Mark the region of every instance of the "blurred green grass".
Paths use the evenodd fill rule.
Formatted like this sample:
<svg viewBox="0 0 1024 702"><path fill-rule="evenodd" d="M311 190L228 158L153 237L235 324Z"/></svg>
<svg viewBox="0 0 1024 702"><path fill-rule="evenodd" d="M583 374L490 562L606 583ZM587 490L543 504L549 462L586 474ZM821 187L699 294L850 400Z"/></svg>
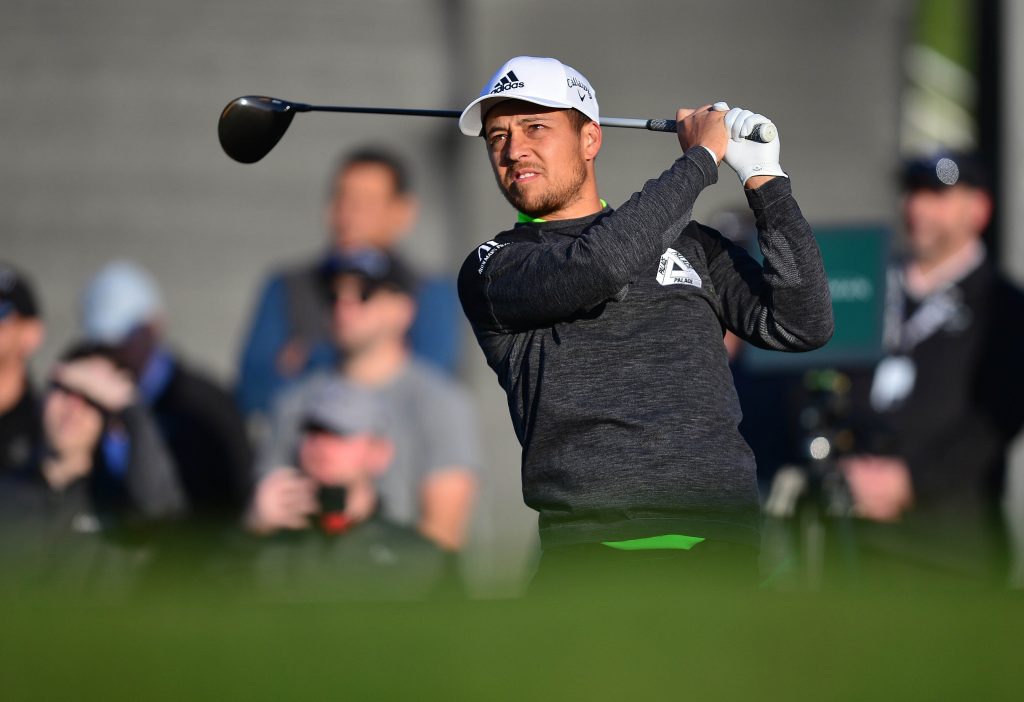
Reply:
<svg viewBox="0 0 1024 702"><path fill-rule="evenodd" d="M666 589L638 599L599 589L546 601L285 604L186 590L114 603L59 594L5 596L0 605L0 697L6 700L277 700L307 699L432 700L810 699L1019 700L1024 679L1020 663L1024 603L1013 593L925 585L920 588L879 588L820 593L789 593L704 589Z"/></svg>

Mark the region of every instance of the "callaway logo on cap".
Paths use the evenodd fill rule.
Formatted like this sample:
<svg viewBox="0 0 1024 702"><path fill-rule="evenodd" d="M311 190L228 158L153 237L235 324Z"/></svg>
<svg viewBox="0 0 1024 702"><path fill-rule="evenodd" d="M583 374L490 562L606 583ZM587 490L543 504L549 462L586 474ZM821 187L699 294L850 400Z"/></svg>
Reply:
<svg viewBox="0 0 1024 702"><path fill-rule="evenodd" d="M466 107L459 120L460 130L468 136L480 136L482 129L482 121L488 109L498 102L509 99L517 99L548 107L561 108L575 108L594 121L599 121L599 111L595 92L589 83L578 71L552 58L521 56L507 61L483 87L479 96Z"/></svg>

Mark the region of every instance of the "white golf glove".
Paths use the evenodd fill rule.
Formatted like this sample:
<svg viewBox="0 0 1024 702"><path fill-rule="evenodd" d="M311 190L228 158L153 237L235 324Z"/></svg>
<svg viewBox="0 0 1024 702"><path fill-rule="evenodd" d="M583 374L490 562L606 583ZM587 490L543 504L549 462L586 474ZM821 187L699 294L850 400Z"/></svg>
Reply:
<svg viewBox="0 0 1024 702"><path fill-rule="evenodd" d="M779 176L788 177L779 163L780 147L780 140L778 136L769 143L756 142L743 138L750 134L758 124L770 122L768 118L741 108L729 109L727 104L719 102L714 105L715 110L728 110L725 119L725 126L729 130L731 139L723 160L735 171L741 183L745 185L747 180L754 176Z"/></svg>

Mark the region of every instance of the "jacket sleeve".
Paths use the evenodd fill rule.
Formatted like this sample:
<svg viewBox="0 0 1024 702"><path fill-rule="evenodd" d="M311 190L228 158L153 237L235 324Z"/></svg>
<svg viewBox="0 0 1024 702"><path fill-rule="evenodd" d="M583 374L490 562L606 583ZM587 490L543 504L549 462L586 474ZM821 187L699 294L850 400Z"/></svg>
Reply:
<svg viewBox="0 0 1024 702"><path fill-rule="evenodd" d="M274 394L284 382L277 368L277 356L288 341L287 303L285 283L282 276L274 276L265 285L261 293L249 327L240 360L236 394L237 404L244 415L268 412Z"/></svg>
<svg viewBox="0 0 1024 702"><path fill-rule="evenodd" d="M953 426L935 432L930 441L909 443L896 453L904 459L910 472L915 499L920 504L931 504L969 499L971 493L995 499L1000 494L1001 476L992 475L993 468L1002 469L1006 438L1001 436L995 423L978 408L968 408Z"/></svg>
<svg viewBox="0 0 1024 702"><path fill-rule="evenodd" d="M120 416L130 437L130 458L126 474L126 486L135 512L146 519L158 519L182 516L187 510L187 501L171 456L150 413L144 405L137 404L126 409Z"/></svg>
<svg viewBox="0 0 1024 702"><path fill-rule="evenodd" d="M502 241L488 242L468 258L459 276L459 293L466 313L476 329L507 333L543 327L591 309L614 296L637 277L643 265L659 255L679 234L690 219L693 204L702 190L717 180L717 166L704 148L696 147L689 150L658 178L650 181L625 204L614 212L598 218L581 236L554 242L524 237L511 236Z"/></svg>
<svg viewBox="0 0 1024 702"><path fill-rule="evenodd" d="M756 217L759 246L764 258L762 266L743 249L712 230L703 229L715 238L708 252L708 263L713 283L719 299L723 324L741 338L759 347L783 351L807 351L821 347L832 337L834 326L830 293L822 259L812 231L792 195L789 178L776 178L757 189L746 191L748 202Z"/></svg>

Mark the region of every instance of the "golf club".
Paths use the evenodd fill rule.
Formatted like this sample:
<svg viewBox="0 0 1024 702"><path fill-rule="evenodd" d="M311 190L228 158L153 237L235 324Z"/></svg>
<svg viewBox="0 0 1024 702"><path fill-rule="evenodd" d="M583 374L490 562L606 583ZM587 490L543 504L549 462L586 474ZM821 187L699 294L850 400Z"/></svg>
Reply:
<svg viewBox="0 0 1024 702"><path fill-rule="evenodd" d="M312 105L263 96L243 96L230 101L221 113L218 125L218 134L221 145L226 154L237 162L249 164L257 162L273 149L287 130L297 112L329 112L458 118L462 112L455 110L437 110L323 105ZM631 128L676 133L676 120L603 117L600 121L601 126ZM747 138L757 142L767 143L775 139L777 133L773 123L758 124Z"/></svg>

